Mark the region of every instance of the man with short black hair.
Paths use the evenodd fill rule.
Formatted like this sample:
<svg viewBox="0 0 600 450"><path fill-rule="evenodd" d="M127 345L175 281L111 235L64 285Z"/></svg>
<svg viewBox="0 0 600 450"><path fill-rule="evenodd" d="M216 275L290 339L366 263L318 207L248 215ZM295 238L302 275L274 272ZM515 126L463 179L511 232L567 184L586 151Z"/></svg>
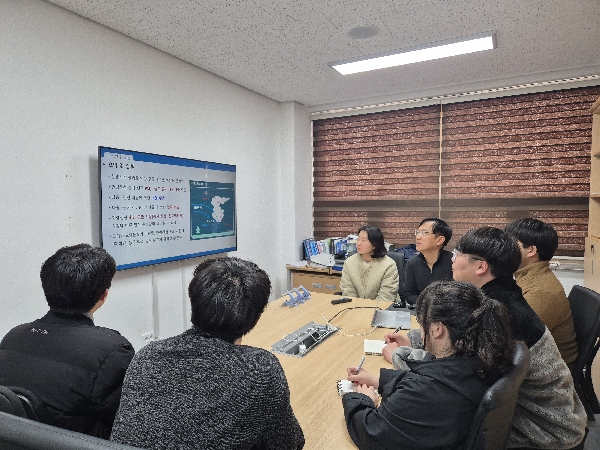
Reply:
<svg viewBox="0 0 600 450"><path fill-rule="evenodd" d="M105 250L85 244L62 248L44 262L40 273L43 289L50 311L39 320L17 326L7 333L0 344L0 385L11 386L27 389L39 397L42 403L36 412L42 422L59 427L108 439L120 400L122 383L127 368L134 355L134 350L129 341L113 330L94 325L93 313L104 304L116 269L115 261Z"/></svg>
<svg viewBox="0 0 600 450"><path fill-rule="evenodd" d="M521 253L515 239L500 229L491 227L481 227L467 232L458 240L453 256L453 275L455 280L470 282L481 289L488 296L504 304L510 312L511 330L515 339L524 341L529 348L531 357L530 369L519 391L518 402L509 436L508 448L567 449L582 449L586 430L587 416L584 408L575 391L571 373L562 358L549 330L525 300L519 287L513 278L513 273L520 267Z"/></svg>
<svg viewBox="0 0 600 450"><path fill-rule="evenodd" d="M558 235L552 225L535 218L521 218L506 226L505 231L516 239L521 253L521 263L514 275L516 281L523 292L523 296L549 329L565 362L573 370L578 354L578 350L572 315L569 302L562 285L550 269L550 262L558 246Z"/></svg>
<svg viewBox="0 0 600 450"><path fill-rule="evenodd" d="M511 332L516 340L524 341L530 351L530 368L520 388L515 412L508 440L508 448L521 450L542 449L567 450L582 450L586 433L587 415L583 406L575 391L573 379L548 329L526 301L520 288L513 278L513 274L520 266L521 254L515 239L500 229L492 227L481 227L467 232L459 239L453 252L453 278L458 281L469 282L479 288L489 297L505 305L509 312ZM411 330L408 337L393 333L386 335L387 344L383 351L384 357L397 365L401 355L406 354L406 347L422 348L421 336L418 330Z"/></svg>
<svg viewBox="0 0 600 450"><path fill-rule="evenodd" d="M113 441L150 450L241 449L284 450L301 450L304 445L304 435L291 407L289 388L285 374L277 358L271 352L242 344L242 338L255 326L267 305L272 286L268 275L254 263L236 257L205 259L195 269L188 290L191 307L191 321L193 326L179 335L150 343L140 350L131 363L124 382L122 398L111 437Z"/></svg>
<svg viewBox="0 0 600 450"><path fill-rule="evenodd" d="M407 261L404 274L404 294L409 305L414 305L420 293L430 284L435 281L452 281L452 253L444 249L452 236L452 230L446 222L438 218L426 218L421 221L415 233L416 249L419 253L413 256Z"/></svg>

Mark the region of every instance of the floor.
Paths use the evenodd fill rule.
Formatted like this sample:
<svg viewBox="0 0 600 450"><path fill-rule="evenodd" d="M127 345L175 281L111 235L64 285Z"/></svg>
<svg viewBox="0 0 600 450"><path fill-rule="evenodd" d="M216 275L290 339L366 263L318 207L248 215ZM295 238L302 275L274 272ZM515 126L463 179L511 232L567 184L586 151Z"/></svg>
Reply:
<svg viewBox="0 0 600 450"><path fill-rule="evenodd" d="M588 421L588 426L589 430L588 435L585 442L584 450L600 450L600 414L595 415L596 421Z"/></svg>

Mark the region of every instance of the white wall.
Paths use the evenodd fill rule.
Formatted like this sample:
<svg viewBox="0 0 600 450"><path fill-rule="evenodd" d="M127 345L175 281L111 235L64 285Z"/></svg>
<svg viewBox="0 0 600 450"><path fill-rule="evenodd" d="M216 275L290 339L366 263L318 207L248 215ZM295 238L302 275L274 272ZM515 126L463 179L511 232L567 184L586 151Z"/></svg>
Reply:
<svg viewBox="0 0 600 450"><path fill-rule="evenodd" d="M1 0L0 9L0 195L2 251L0 261L0 337L17 324L40 317L47 309L39 281L39 269L44 260L60 247L83 242L99 245L97 147L101 145L237 165L238 251L231 254L253 260L271 275L274 298L286 290L285 262L299 259L300 240L309 236L312 228L311 183L312 152L308 109L293 103L280 104L41 0ZM190 325L186 289L197 259L120 272L116 275L106 305L96 313L96 323L120 330L138 349L143 343L143 335L150 333L162 337L177 334Z"/></svg>
<svg viewBox="0 0 600 450"><path fill-rule="evenodd" d="M561 283L566 294L568 296L571 290L575 285L584 286L584 279L583 264L573 264L573 266L577 266L577 268L567 268L563 267L559 269L556 268L551 265L551 269L554 273L557 278ZM564 266L564 260L562 264Z"/></svg>

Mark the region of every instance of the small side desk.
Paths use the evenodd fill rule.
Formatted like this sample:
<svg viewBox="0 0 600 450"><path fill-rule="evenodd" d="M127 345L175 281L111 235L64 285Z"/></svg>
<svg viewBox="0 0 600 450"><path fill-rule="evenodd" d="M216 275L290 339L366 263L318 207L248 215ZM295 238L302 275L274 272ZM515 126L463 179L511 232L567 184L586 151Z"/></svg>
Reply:
<svg viewBox="0 0 600 450"><path fill-rule="evenodd" d="M291 392L291 404L303 430L306 441L305 449L314 450L331 450L357 449L348 434L344 419L341 398L337 391L336 381L347 377L346 367L358 365L364 353L364 339L383 339L384 335L392 330L378 328L372 333L362 336L345 336L337 332L327 338L301 358L275 353L284 369ZM337 313L343 309L361 306L372 307L344 311L332 320L331 324L337 327L342 327L343 334L357 334L369 332L376 301L365 299L355 299L351 302L332 306L331 300L340 297L327 294L311 292L312 299L294 308L280 306L285 299L270 302L255 328L243 339L242 344L263 348L270 351L273 344L302 326L312 321L323 325ZM367 372L376 373L383 367L393 367L381 356L367 355L363 367ZM378 305L381 309L385 309L391 304L379 301ZM412 316L412 327L417 326Z"/></svg>
<svg viewBox="0 0 600 450"><path fill-rule="evenodd" d="M286 265L290 278L291 287L298 287L302 285L308 290L312 292L331 294L340 290L341 271L337 271L330 268L304 267L298 267L291 265Z"/></svg>

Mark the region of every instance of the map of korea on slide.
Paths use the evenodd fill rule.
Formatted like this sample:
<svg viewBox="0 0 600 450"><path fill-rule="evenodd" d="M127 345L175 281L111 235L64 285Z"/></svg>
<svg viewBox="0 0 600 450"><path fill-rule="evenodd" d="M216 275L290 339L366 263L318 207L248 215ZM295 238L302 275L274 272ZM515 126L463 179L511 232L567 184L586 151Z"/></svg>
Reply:
<svg viewBox="0 0 600 450"><path fill-rule="evenodd" d="M235 191L233 183L227 183L196 181L190 180L190 202L191 240L210 238L211 237L233 235L235 232Z"/></svg>

